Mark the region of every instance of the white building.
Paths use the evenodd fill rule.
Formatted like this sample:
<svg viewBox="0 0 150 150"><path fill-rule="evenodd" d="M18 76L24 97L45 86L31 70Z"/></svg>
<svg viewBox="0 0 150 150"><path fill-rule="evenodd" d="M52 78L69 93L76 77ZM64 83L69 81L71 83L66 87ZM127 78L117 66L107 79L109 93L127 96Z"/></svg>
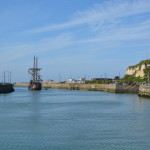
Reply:
<svg viewBox="0 0 150 150"><path fill-rule="evenodd" d="M49 84L55 83L59 83L59 81L49 80L43 80L42 84L48 85Z"/></svg>
<svg viewBox="0 0 150 150"><path fill-rule="evenodd" d="M76 80L71 78L69 79L68 79L67 83L85 83L85 78L81 78L78 80Z"/></svg>

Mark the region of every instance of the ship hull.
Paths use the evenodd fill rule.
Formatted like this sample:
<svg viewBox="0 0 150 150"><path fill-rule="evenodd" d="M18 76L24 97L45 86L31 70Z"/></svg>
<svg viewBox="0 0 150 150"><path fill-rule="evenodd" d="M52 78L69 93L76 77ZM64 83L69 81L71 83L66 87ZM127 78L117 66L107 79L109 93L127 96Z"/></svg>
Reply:
<svg viewBox="0 0 150 150"><path fill-rule="evenodd" d="M3 83L5 84L0 84L0 93L10 93L15 91L13 87L13 84L7 83Z"/></svg>
<svg viewBox="0 0 150 150"><path fill-rule="evenodd" d="M42 84L40 83L33 83L29 85L28 89L31 90L41 90L42 88Z"/></svg>

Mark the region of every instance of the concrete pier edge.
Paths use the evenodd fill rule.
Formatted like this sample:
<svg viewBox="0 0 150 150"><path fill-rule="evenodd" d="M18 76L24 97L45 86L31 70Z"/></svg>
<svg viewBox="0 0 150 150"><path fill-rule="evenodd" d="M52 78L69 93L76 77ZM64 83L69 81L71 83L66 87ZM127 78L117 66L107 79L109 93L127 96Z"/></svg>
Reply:
<svg viewBox="0 0 150 150"><path fill-rule="evenodd" d="M68 83L62 84L56 83L58 84L47 84L49 85L43 84L43 88L59 89L77 90L93 91L101 91L115 93L138 93L139 91L139 86L137 85L124 85L108 84L80 84L70 83L72 84Z"/></svg>
<svg viewBox="0 0 150 150"><path fill-rule="evenodd" d="M101 91L113 93L134 93L139 95L137 96L146 97L150 98L150 86L142 85L138 86L140 85L127 85L111 84L84 84L68 83L52 83L50 84L43 84L42 87L48 89L59 89L76 90L93 91ZM15 86L28 86L28 84L26 83L16 83Z"/></svg>

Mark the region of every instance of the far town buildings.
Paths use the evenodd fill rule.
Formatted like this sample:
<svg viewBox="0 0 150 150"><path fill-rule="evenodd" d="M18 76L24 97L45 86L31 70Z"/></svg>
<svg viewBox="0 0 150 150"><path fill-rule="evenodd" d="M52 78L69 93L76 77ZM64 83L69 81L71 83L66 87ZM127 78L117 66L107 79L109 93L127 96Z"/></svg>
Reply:
<svg viewBox="0 0 150 150"><path fill-rule="evenodd" d="M86 78L85 80L85 78L81 78L78 80L76 80L71 78L69 79L68 79L67 83L85 83Z"/></svg>

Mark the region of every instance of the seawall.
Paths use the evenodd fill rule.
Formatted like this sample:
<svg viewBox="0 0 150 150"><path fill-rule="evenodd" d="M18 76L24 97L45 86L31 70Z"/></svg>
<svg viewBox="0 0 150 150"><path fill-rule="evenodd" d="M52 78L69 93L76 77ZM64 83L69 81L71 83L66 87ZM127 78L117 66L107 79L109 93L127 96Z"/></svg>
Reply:
<svg viewBox="0 0 150 150"><path fill-rule="evenodd" d="M139 95L139 96L146 97L150 97L150 86L143 85L137 86L139 85L125 85L109 84L81 84L69 83L71 84L67 83L52 83L50 84L42 84L43 88L60 89L77 90L94 91L101 91L115 93L135 93ZM16 83L15 86L28 86L28 83Z"/></svg>
<svg viewBox="0 0 150 150"><path fill-rule="evenodd" d="M139 93L139 85L116 85L116 92L114 93Z"/></svg>
<svg viewBox="0 0 150 150"><path fill-rule="evenodd" d="M93 91L102 91L111 92L115 92L115 85L98 84L82 84L68 83L68 84L66 83L64 84L54 84L44 85L42 86L46 88L61 89L65 89L74 90L78 90Z"/></svg>
<svg viewBox="0 0 150 150"><path fill-rule="evenodd" d="M29 86L29 83L25 82L18 82L13 84L15 85L13 86L20 87L25 87Z"/></svg>
<svg viewBox="0 0 150 150"><path fill-rule="evenodd" d="M150 86L142 85L139 87L139 91L138 95L142 97L149 97L150 99Z"/></svg>
<svg viewBox="0 0 150 150"><path fill-rule="evenodd" d="M139 86L133 85L124 85L108 84L77 84L71 83L73 84L47 84L49 85L43 84L44 89L45 88L60 89L78 90L94 91L102 91L116 93L138 93L139 91Z"/></svg>

